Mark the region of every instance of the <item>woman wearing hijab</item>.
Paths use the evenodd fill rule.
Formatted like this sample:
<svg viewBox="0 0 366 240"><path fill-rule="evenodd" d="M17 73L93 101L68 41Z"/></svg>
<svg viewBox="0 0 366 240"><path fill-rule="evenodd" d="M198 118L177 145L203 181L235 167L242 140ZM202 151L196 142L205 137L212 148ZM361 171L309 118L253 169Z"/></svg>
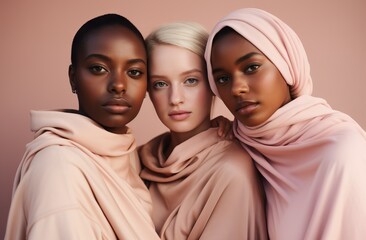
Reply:
<svg viewBox="0 0 366 240"><path fill-rule="evenodd" d="M263 178L267 202L267 222L270 239L279 240L325 239L330 240L365 239L366 233L366 174L366 135L359 125L346 114L333 110L324 99L312 97L312 82L308 60L301 42L293 30L278 18L262 10L248 8L232 12L216 24L209 38L205 54L211 88L216 95L220 97L235 117L233 128L235 135L254 160Z"/></svg>

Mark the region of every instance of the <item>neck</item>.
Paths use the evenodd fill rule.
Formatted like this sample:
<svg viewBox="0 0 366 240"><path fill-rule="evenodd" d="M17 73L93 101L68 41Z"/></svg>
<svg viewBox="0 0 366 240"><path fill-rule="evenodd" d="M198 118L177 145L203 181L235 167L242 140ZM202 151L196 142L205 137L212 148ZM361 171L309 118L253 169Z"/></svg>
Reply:
<svg viewBox="0 0 366 240"><path fill-rule="evenodd" d="M126 134L128 129L128 127L126 126L122 126L124 127L116 127L114 128L104 127L104 129L112 133L119 134Z"/></svg>
<svg viewBox="0 0 366 240"><path fill-rule="evenodd" d="M171 153L174 149L175 147L189 139L198 134L210 128L210 119L208 118L209 119L205 119L199 126L192 130L187 132L177 132L171 131L170 138L170 140L165 150L164 151L165 156L168 157L169 157Z"/></svg>

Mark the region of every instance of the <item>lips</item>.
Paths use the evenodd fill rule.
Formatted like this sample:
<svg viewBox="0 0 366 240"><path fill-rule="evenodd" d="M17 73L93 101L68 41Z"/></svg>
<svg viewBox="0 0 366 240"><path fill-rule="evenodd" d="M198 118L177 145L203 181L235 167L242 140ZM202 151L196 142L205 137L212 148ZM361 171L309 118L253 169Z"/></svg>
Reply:
<svg viewBox="0 0 366 240"><path fill-rule="evenodd" d="M258 103L254 101L242 101L238 103L237 103L235 111L241 114L249 114L253 112L258 106Z"/></svg>
<svg viewBox="0 0 366 240"><path fill-rule="evenodd" d="M103 106L105 110L113 114L122 114L128 112L131 107L127 101L125 99L121 98L114 98L116 99L111 99L106 102Z"/></svg>
<svg viewBox="0 0 366 240"><path fill-rule="evenodd" d="M181 111L172 111L168 114L170 118L174 120L181 121L186 119L190 116L191 112L187 111L179 110Z"/></svg>

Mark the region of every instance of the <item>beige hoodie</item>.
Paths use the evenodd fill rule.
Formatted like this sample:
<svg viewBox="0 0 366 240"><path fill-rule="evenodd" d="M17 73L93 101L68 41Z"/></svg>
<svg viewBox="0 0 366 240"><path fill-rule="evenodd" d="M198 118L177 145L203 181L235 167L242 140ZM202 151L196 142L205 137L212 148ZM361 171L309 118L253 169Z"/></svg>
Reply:
<svg viewBox="0 0 366 240"><path fill-rule="evenodd" d="M27 145L26 152L17 171L14 186L13 197L9 215L5 240L32 239L72 240L77 239L159 239L155 231L150 215L151 211L151 199L148 191L138 175L139 165L136 157L134 137L131 133L123 134L113 134L103 129L90 119L78 114L54 111L31 111L32 130L36 132L36 138Z"/></svg>

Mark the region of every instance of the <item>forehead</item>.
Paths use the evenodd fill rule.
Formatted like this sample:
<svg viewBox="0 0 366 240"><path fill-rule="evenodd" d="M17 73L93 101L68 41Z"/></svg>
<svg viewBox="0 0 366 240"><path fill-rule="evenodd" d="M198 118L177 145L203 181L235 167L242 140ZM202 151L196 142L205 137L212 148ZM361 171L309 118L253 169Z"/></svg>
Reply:
<svg viewBox="0 0 366 240"><path fill-rule="evenodd" d="M150 53L150 60L158 65L162 65L158 63L162 61L168 62L172 64L177 63L186 63L189 65L195 65L200 64L202 60L203 62L203 57L201 57L195 53L185 48L173 45L165 44L158 44L153 47Z"/></svg>
<svg viewBox="0 0 366 240"><path fill-rule="evenodd" d="M233 30L229 32L225 32L224 34L219 34L217 38L215 36L215 38L212 45L212 52L217 51L215 52L224 54L226 53L222 50L224 49L235 48L239 47L242 49L255 50L260 51L253 44L244 37L235 31Z"/></svg>
<svg viewBox="0 0 366 240"><path fill-rule="evenodd" d="M89 52L92 49L102 49L112 45L116 45L118 42L118 46L121 51L127 51L132 49L139 54L145 56L146 54L144 44L142 39L138 37L136 33L129 29L123 26L117 25L110 25L108 26L104 26L93 30L87 33L83 38L80 45L79 44L79 49L82 50L81 53Z"/></svg>
<svg viewBox="0 0 366 240"><path fill-rule="evenodd" d="M164 44L155 45L150 53L150 59L149 63L151 67L150 70L153 72L172 72L179 73L179 71L188 71L193 69L197 69L201 70L203 68L204 62L203 58L189 50L182 47L172 45Z"/></svg>

